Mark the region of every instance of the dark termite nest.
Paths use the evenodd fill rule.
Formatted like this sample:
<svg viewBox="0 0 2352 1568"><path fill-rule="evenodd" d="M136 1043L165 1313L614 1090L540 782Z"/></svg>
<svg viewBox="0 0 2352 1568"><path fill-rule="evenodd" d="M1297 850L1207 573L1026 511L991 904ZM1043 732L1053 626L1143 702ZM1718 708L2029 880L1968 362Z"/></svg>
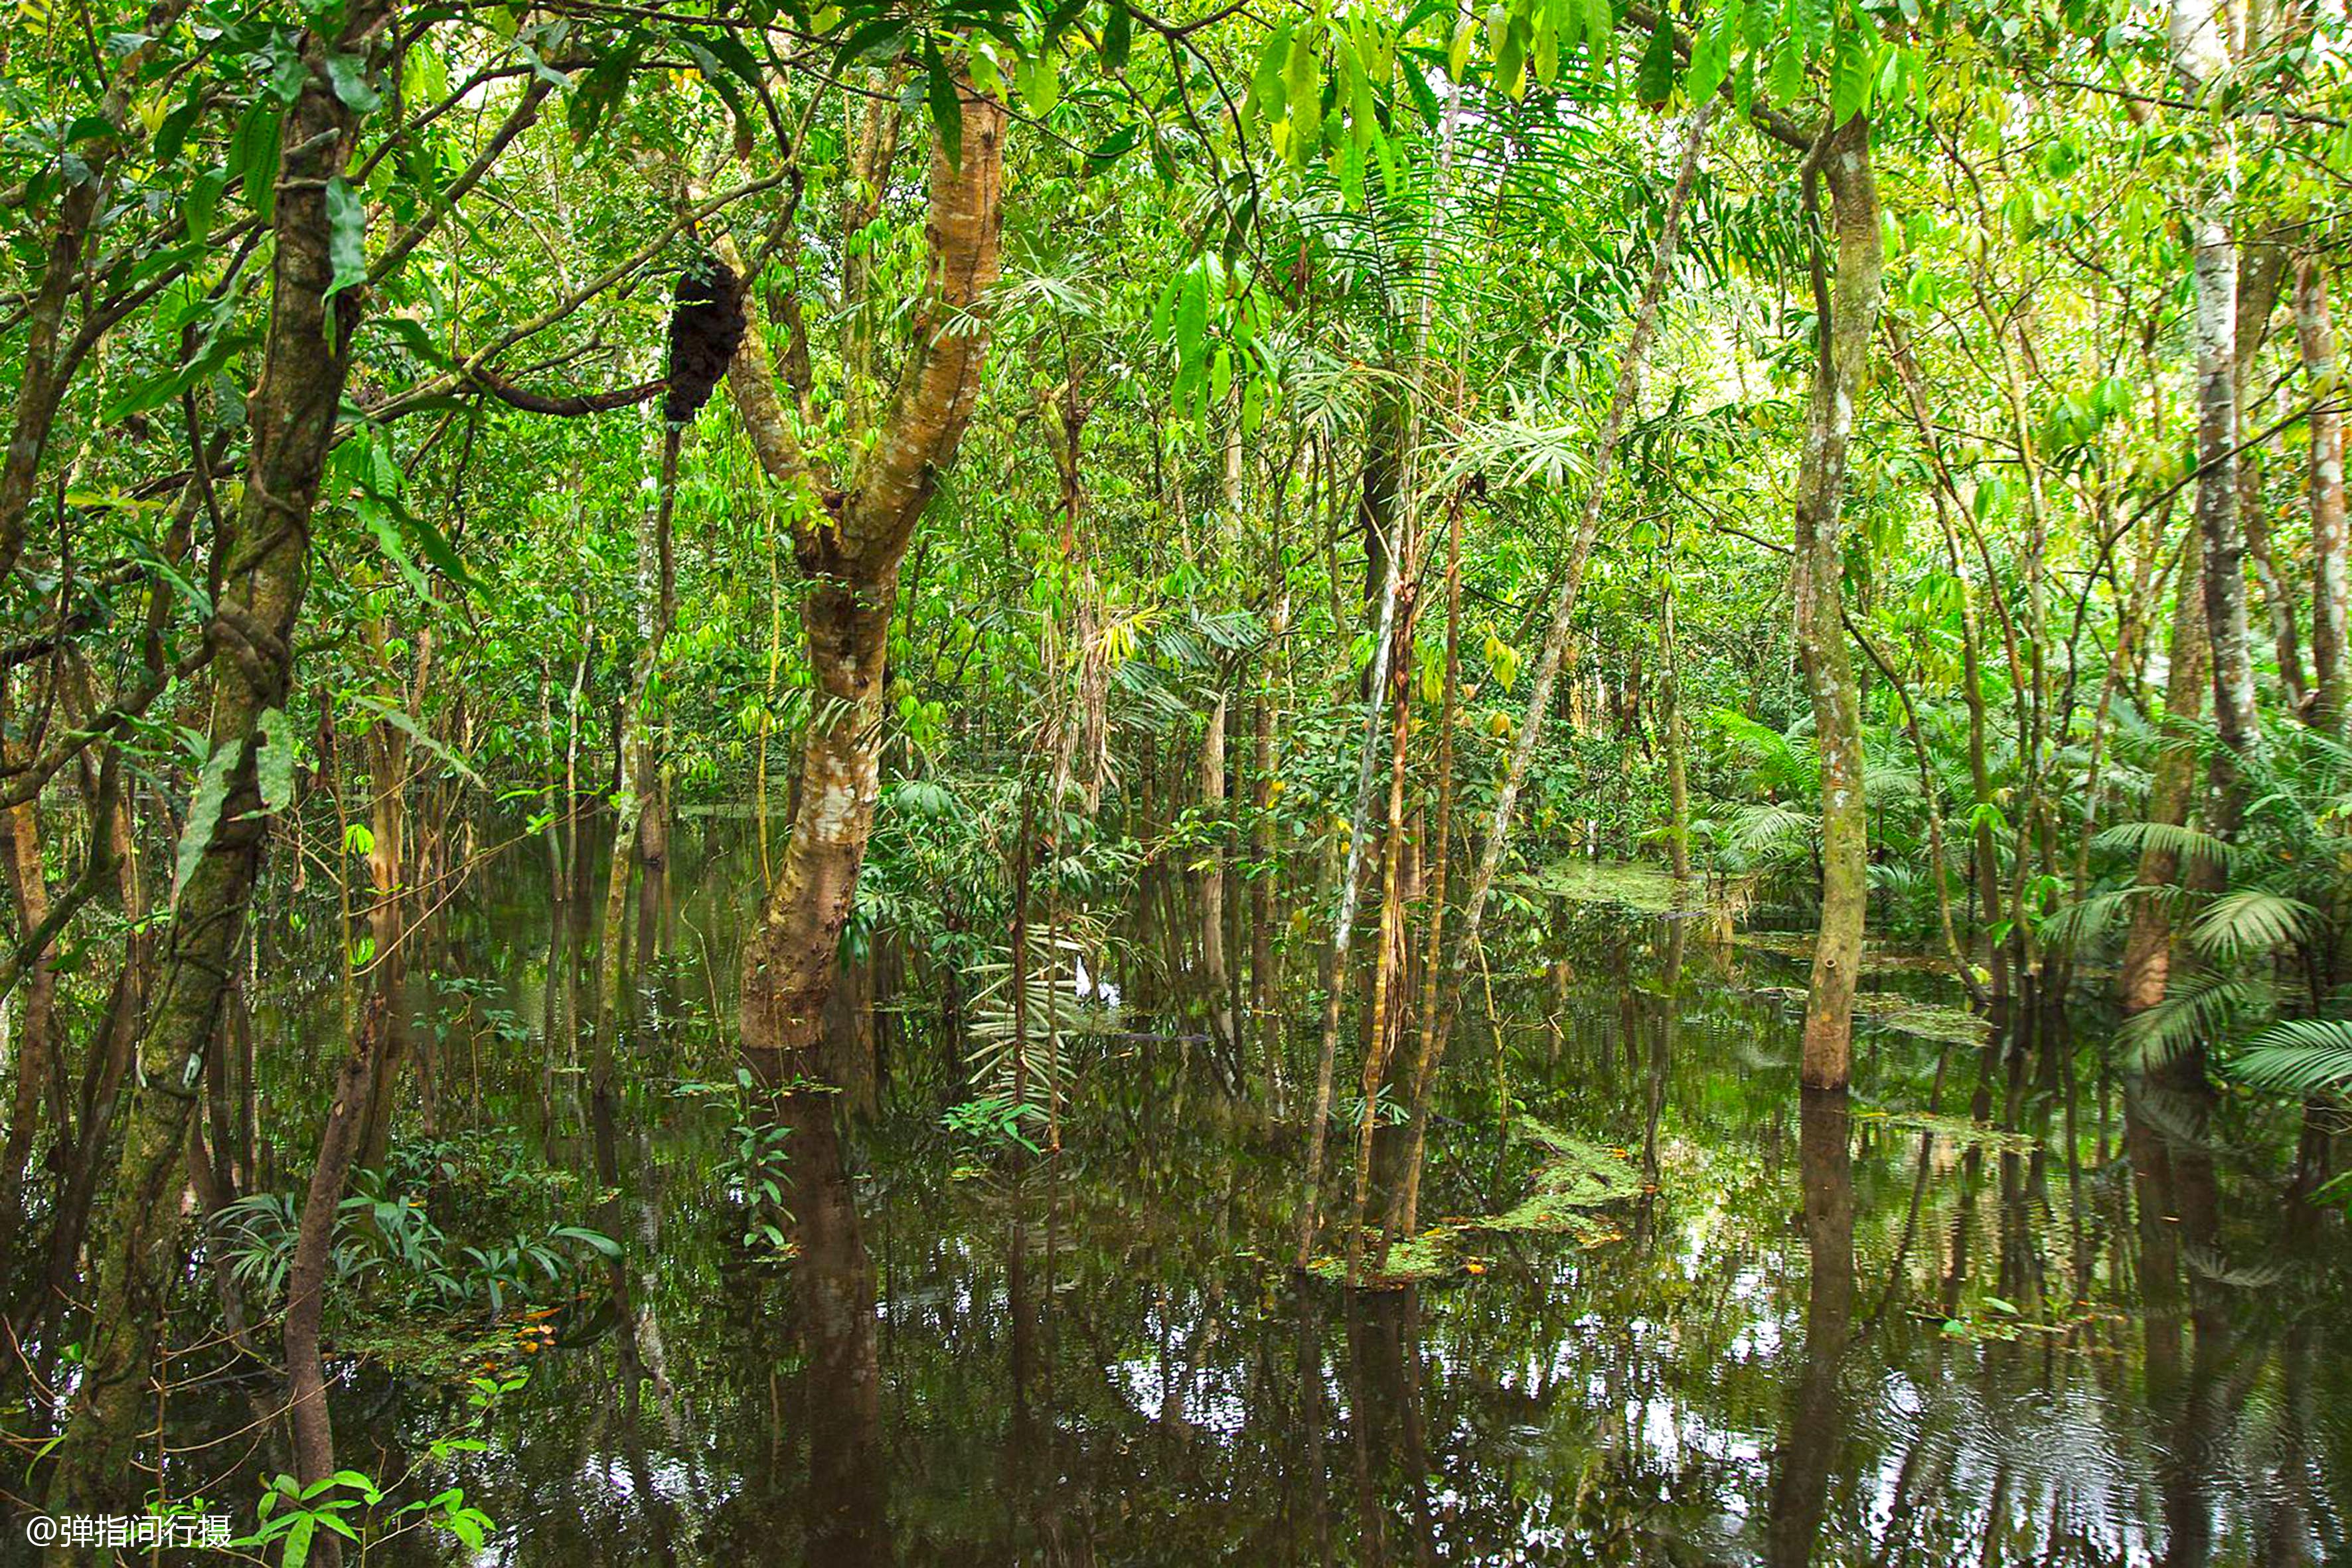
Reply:
<svg viewBox="0 0 2352 1568"><path fill-rule="evenodd" d="M667 383L664 402L665 418L681 424L694 417L723 375L743 337L747 325L740 282L725 262L708 255L698 258L678 277L669 330Z"/></svg>

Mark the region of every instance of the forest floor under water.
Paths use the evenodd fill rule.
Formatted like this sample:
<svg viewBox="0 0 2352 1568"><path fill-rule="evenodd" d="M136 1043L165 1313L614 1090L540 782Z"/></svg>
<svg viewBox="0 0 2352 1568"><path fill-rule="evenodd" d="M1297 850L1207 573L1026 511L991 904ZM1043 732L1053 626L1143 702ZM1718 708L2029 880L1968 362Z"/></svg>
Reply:
<svg viewBox="0 0 2352 1568"><path fill-rule="evenodd" d="M421 1498L454 1482L496 1525L475 1561L602 1565L1677 1563L2286 1563L2346 1560L2352 1465L2352 1365L2341 1224L2285 1208L2274 1170L2223 1152L2265 1145L2237 1123L2266 1114L2242 1094L2190 1104L2105 1069L2095 1002L2030 1039L2000 1037L1965 1015L1934 963L1885 954L1867 978L1852 1096L1802 1095L1795 1079L1802 935L1740 934L1624 900L1558 903L1542 964L1493 976L1494 1028L1465 1021L1433 1137L1422 1240L1382 1289L1353 1290L1291 1270L1298 1129L1219 1092L1182 1037L1137 1027L1093 1050L1068 1098L1058 1153L1017 1162L979 1154L941 1124L947 1088L899 1083L876 1116L846 1123L806 1098L778 1134L730 1117L725 1083L635 1074L609 1136L615 1182L549 1174L537 1199L622 1244L547 1305L425 1354L392 1313L343 1325L334 1400L344 1461ZM454 952L527 1016L544 930L488 899ZM717 999L732 970L709 935L725 905L700 890L680 895L670 993ZM175 1405L176 1441L228 1455L251 1415L228 1385ZM748 1148L782 1137L789 1222L764 1229L746 1190ZM451 1142L436 1203L466 1203L472 1165L542 1141L538 1129ZM457 1561L449 1538L419 1530L383 1543L372 1563ZM544 1139L548 1172L591 1164L577 1131ZM467 1378L529 1379L473 1412ZM709 1028L711 1005L677 1003L673 1029Z"/></svg>

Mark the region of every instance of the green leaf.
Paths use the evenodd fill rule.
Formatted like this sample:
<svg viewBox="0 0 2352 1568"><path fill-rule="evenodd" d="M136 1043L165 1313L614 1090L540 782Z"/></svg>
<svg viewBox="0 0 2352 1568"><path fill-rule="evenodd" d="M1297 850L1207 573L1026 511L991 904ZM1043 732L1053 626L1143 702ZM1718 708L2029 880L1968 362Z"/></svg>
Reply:
<svg viewBox="0 0 2352 1568"><path fill-rule="evenodd" d="M1785 105L1792 101L1802 89L1804 78L1804 53L1794 37L1783 40L1773 60L1768 80L1768 91L1771 102L1777 105Z"/></svg>
<svg viewBox="0 0 2352 1568"><path fill-rule="evenodd" d="M1202 265L1189 268L1182 281L1175 321L1176 344L1181 363L1188 365L1199 361L1205 341L1207 305L1206 271Z"/></svg>
<svg viewBox="0 0 2352 1568"><path fill-rule="evenodd" d="M1288 56L1293 24L1286 20L1276 26L1269 36L1255 63L1245 112L1254 114L1257 123L1265 124L1281 120L1287 111L1287 102L1285 68Z"/></svg>
<svg viewBox="0 0 2352 1568"><path fill-rule="evenodd" d="M273 220L276 182L278 177L282 121L280 112L266 100L257 100L241 119L230 142L226 167L230 180L241 182L248 204L260 222L266 226Z"/></svg>
<svg viewBox="0 0 2352 1568"><path fill-rule="evenodd" d="M389 509L372 496L362 494L352 499L354 516L370 531L380 549L420 599L428 604L436 602L427 582L409 554Z"/></svg>
<svg viewBox="0 0 2352 1568"><path fill-rule="evenodd" d="M363 282L366 275L365 246L366 206L364 198L341 174L329 179L325 194L327 214L330 225L329 253L332 277L325 296L329 300L343 290Z"/></svg>
<svg viewBox="0 0 2352 1568"><path fill-rule="evenodd" d="M1786 21L1789 37L1798 50L1801 63L1818 57L1830 43L1832 20L1832 0L1787 0Z"/></svg>
<svg viewBox="0 0 2352 1568"><path fill-rule="evenodd" d="M329 56L326 65L330 84L339 100L356 113L370 113L381 104L381 95L367 79L365 62L362 58L347 54L339 53Z"/></svg>
<svg viewBox="0 0 2352 1568"><path fill-rule="evenodd" d="M1642 103L1652 108L1664 107L1672 96L1676 73L1672 35L1672 24L1667 12L1661 10L1637 71L1636 85L1637 96Z"/></svg>
<svg viewBox="0 0 2352 1568"><path fill-rule="evenodd" d="M1132 37L1132 16L1127 0L1110 0L1101 46L1101 55L1106 66L1114 70L1122 69L1129 60Z"/></svg>
<svg viewBox="0 0 2352 1568"><path fill-rule="evenodd" d="M465 759L423 729L406 710L364 693L355 694L354 700L406 734L416 743L469 783L486 791L489 786Z"/></svg>
<svg viewBox="0 0 2352 1568"><path fill-rule="evenodd" d="M270 708L260 714L257 726L264 740L257 757L257 782L266 809L272 814L282 813L291 805L296 765L296 745L289 718L281 709Z"/></svg>
<svg viewBox="0 0 2352 1568"><path fill-rule="evenodd" d="M960 171L961 155L962 111L957 87L934 45L927 40L924 49L927 102L940 146L951 168Z"/></svg>
<svg viewBox="0 0 2352 1568"><path fill-rule="evenodd" d="M1831 74L1831 106L1832 125L1842 125L1869 106L1873 85L1869 47L1857 29L1841 28L1836 40Z"/></svg>
<svg viewBox="0 0 2352 1568"><path fill-rule="evenodd" d="M229 788L231 776L244 742L239 741L222 745L208 756L190 801L187 818L177 847L173 885L175 900L185 886L215 837Z"/></svg>
<svg viewBox="0 0 2352 1568"><path fill-rule="evenodd" d="M1694 104L1702 101L1717 92L1728 74L1732 42L1739 14L1739 0L1733 0L1710 18L1694 37L1690 61L1685 83L1685 95Z"/></svg>

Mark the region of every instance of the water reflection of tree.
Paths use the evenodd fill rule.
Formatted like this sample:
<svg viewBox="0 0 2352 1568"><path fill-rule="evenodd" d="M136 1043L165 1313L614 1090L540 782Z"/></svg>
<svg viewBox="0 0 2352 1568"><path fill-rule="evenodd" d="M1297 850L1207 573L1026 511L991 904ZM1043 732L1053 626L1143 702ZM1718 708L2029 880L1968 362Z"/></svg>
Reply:
<svg viewBox="0 0 2352 1568"><path fill-rule="evenodd" d="M1804 1089L1800 1133L1803 1225L1810 1268L1804 1345L1798 1374L1790 1388L1790 1412L1775 1466L1766 1532L1766 1561L1775 1568L1799 1568L1811 1562L1821 1531L1830 1479L1844 1447L1846 1422L1840 1374L1851 1327L1853 1289L1854 1203L1850 1156L1850 1113L1846 1091Z"/></svg>

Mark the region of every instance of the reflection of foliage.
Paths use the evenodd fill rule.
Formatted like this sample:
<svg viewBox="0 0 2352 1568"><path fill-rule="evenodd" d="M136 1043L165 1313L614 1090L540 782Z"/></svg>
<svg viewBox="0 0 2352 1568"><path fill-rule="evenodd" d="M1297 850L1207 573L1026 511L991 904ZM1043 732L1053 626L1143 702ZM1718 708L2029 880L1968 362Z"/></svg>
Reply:
<svg viewBox="0 0 2352 1568"><path fill-rule="evenodd" d="M772 1097L758 1086L750 1069L738 1067L730 1079L680 1082L672 1089L675 1097L695 1100L718 1107L729 1117L727 1154L719 1166L719 1180L732 1200L747 1211L741 1245L768 1263L788 1260L795 1251L783 1227L793 1218L785 1202L788 1181L790 1125L772 1114ZM824 1092L823 1086L792 1085L795 1092Z"/></svg>
<svg viewBox="0 0 2352 1568"><path fill-rule="evenodd" d="M952 1106L941 1116L942 1124L958 1138L992 1151L1015 1144L1034 1153L1043 1152L1041 1145L1026 1131L1024 1124L1043 1126L1047 1113L1039 1106L992 1094Z"/></svg>
<svg viewBox="0 0 2352 1568"><path fill-rule="evenodd" d="M618 1245L600 1233L578 1226L557 1224L472 1244L446 1235L414 1194L394 1190L381 1173L362 1173L339 1207L330 1255L330 1280L337 1297L366 1294L348 1288L374 1284L406 1312L433 1311L445 1314L500 1313L564 1283L584 1254L617 1257ZM226 1207L215 1222L234 1278L263 1301L283 1296L295 1247L299 1207L291 1193L256 1194Z"/></svg>
<svg viewBox="0 0 2352 1568"><path fill-rule="evenodd" d="M1111 1011L1087 988L1084 965L1088 952L1099 947L1066 930L1048 939L1034 934L1029 943L1031 960L1025 976L1017 976L1010 961L975 965L971 973L982 984L973 997L969 1082L982 1097L1035 1111L1065 1096L1076 1076L1078 1062L1071 1043L1111 1027Z"/></svg>
<svg viewBox="0 0 2352 1568"><path fill-rule="evenodd" d="M1369 1282L1384 1287L1431 1279L1459 1272L1483 1272L1484 1267L1465 1250L1475 1236L1561 1236L1589 1247L1622 1239L1622 1232L1597 1217L1601 1211L1641 1195L1642 1183L1624 1157L1522 1113L1512 1123L1520 1139L1541 1152L1526 1198L1503 1213L1490 1216L1449 1219L1392 1247L1385 1264ZM1310 1263L1310 1272L1333 1280L1346 1278L1345 1260L1327 1254Z"/></svg>

